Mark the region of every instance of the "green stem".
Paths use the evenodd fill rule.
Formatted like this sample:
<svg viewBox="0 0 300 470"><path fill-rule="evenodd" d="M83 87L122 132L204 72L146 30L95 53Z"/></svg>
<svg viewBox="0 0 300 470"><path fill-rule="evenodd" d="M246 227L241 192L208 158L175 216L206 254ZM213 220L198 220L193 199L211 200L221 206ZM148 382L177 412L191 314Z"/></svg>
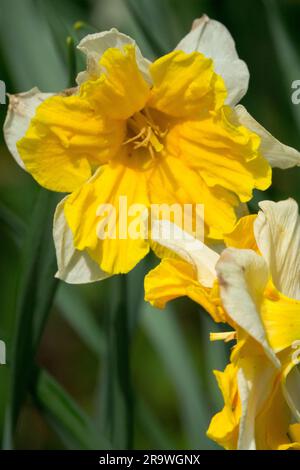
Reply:
<svg viewBox="0 0 300 470"><path fill-rule="evenodd" d="M77 68L76 58L75 47L74 39L72 36L68 36L66 40L67 45L68 61L69 78L68 82L68 86L71 88L75 86L75 80Z"/></svg>
<svg viewBox="0 0 300 470"><path fill-rule="evenodd" d="M130 321L128 307L127 279L124 275L115 277L110 280L110 296L109 298L110 308L106 318L107 326L107 350L104 367L102 386L102 392L103 396L102 405L102 426L112 444L114 449L132 449L134 437L134 428L133 397L131 379L130 354Z"/></svg>

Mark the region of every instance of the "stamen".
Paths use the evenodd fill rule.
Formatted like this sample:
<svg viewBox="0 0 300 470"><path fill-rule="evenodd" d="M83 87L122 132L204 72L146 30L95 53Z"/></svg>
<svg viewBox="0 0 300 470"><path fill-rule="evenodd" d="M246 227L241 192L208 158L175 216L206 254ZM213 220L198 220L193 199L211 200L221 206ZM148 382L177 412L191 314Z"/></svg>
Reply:
<svg viewBox="0 0 300 470"><path fill-rule="evenodd" d="M161 141L166 135L169 129L162 131L158 125L154 121L150 113L149 109L146 108L142 111L137 113L127 120L127 128L129 133L134 134L132 137L130 137L123 142L123 146L124 145L132 144L134 150L138 149L142 147L146 147L149 151L151 158L155 159L156 154L161 152L164 147Z"/></svg>
<svg viewBox="0 0 300 470"><path fill-rule="evenodd" d="M131 138L130 138L123 142L123 145L125 145L129 143L133 142L137 140L144 135L145 131L145 128L143 128L137 135Z"/></svg>
<svg viewBox="0 0 300 470"><path fill-rule="evenodd" d="M226 332L211 332L210 335L210 341L214 341L223 340L224 342L228 342L235 339L236 337L236 332L234 331L230 331Z"/></svg>
<svg viewBox="0 0 300 470"><path fill-rule="evenodd" d="M136 142L134 146L135 149L139 148L143 146L145 146L145 147L149 144L151 136L152 131L150 126L148 127L147 128L145 138L141 141L140 142Z"/></svg>

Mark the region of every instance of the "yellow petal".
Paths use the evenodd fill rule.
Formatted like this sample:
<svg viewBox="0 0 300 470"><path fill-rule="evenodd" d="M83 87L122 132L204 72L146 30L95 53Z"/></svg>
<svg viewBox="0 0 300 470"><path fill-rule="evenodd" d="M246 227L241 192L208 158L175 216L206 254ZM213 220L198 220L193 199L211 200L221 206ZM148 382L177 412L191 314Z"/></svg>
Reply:
<svg viewBox="0 0 300 470"><path fill-rule="evenodd" d="M219 107L223 104L226 97L226 89L222 78L214 72L212 60L206 58L203 54L196 52L188 54L182 51L176 50L156 60L150 67L150 71L153 81L153 87L148 105L174 117L192 116L202 114Z"/></svg>
<svg viewBox="0 0 300 470"><path fill-rule="evenodd" d="M120 146L124 135L124 128L121 123L105 120L91 108L88 102L77 96L55 96L47 99L39 106L24 137L18 142L17 147L21 157L27 169L37 181L42 186L55 191L70 192L76 189L91 176L91 165L98 165L113 157Z"/></svg>
<svg viewBox="0 0 300 470"><path fill-rule="evenodd" d="M77 47L82 53L86 55L87 61L87 69L79 73L76 79L76 81L79 85L90 78L93 79L97 78L102 72L99 60L106 50L110 48L121 48L129 44L134 44L136 51L136 57L138 66L146 81L151 82L149 75L149 61L142 56L141 52L132 38L120 32L115 28L108 30L86 35L80 42Z"/></svg>
<svg viewBox="0 0 300 470"><path fill-rule="evenodd" d="M300 449L300 423L296 423L289 426L289 434L292 440L298 443Z"/></svg>
<svg viewBox="0 0 300 470"><path fill-rule="evenodd" d="M111 119L121 119L125 120L144 107L149 96L149 86L144 79L137 65L134 45L126 45L122 50L118 48L110 48L105 51L100 60L100 64L103 68L104 72L98 79L84 82L81 86L80 91L81 95L92 103L92 105L99 109Z"/></svg>
<svg viewBox="0 0 300 470"><path fill-rule="evenodd" d="M282 450L292 448L298 443L293 443L288 435L289 429L289 425L291 418L291 414L288 406L284 398L280 384L280 377L278 376L274 381L272 394L268 399L263 409L256 419L256 440L257 450Z"/></svg>
<svg viewBox="0 0 300 470"><path fill-rule="evenodd" d="M263 190L271 185L271 168L267 161L259 153L260 138L245 127L236 125L232 121L230 108L224 106L220 111L203 119L186 121L179 123L172 128L168 134L166 142L167 151L180 158L190 167L199 172L207 185L211 187L219 186L233 192L238 196L241 202L245 202L251 199L254 187Z"/></svg>
<svg viewBox="0 0 300 470"><path fill-rule="evenodd" d="M225 236L224 240L228 248L229 247L244 249L250 249L258 252L258 249L254 234L253 224L258 215L254 214L252 215L248 215L243 217L239 219L233 231Z"/></svg>
<svg viewBox="0 0 300 470"><path fill-rule="evenodd" d="M237 368L231 363L225 368L224 372L214 371L218 384L223 396L224 402L224 408L212 418L210 425L207 432L207 436L223 447L228 450L235 450L237 446L239 428L239 424L241 413L241 407L238 394L237 377Z"/></svg>
<svg viewBox="0 0 300 470"><path fill-rule="evenodd" d="M149 206L144 175L133 168L118 164L103 166L91 180L67 199L65 206L65 213L67 221L73 233L75 247L79 250L87 250L90 255L99 265L103 271L112 274L125 273L132 269L149 251L149 243L144 238L142 214L138 207L136 212L129 214L126 228L126 204L129 211L131 204L140 204L147 207ZM130 234L131 226L136 223L138 232L135 239ZM128 197L125 204L124 196ZM108 203L112 206L103 206ZM119 215L123 221L119 220Z"/></svg>
<svg viewBox="0 0 300 470"><path fill-rule="evenodd" d="M204 217L208 236L212 238L222 239L224 233L230 232L234 227L236 220L234 206L238 204L238 201L232 193L220 187L209 188L198 174L187 166L178 158L168 156L160 159L158 163L151 172L149 179L149 193L152 204L171 204L175 203L184 204L204 204Z"/></svg>
<svg viewBox="0 0 300 470"><path fill-rule="evenodd" d="M231 356L231 360L238 366L238 385L242 411L239 433L238 450L255 450L257 447L256 430L256 418L261 411L268 405L274 382L278 376L280 363L277 368L268 358L258 342L244 333L240 337L240 333L238 330L238 341L237 346Z"/></svg>
<svg viewBox="0 0 300 470"><path fill-rule="evenodd" d="M201 285L197 280L197 275L196 271L192 265L182 260L176 259L163 259L157 267L148 273L145 279L145 300L149 302L154 306L158 308L164 308L167 302L179 297L187 296L202 306L208 311L215 321L223 321L222 313L218 305L218 299L214 298L214 291Z"/></svg>
<svg viewBox="0 0 300 470"><path fill-rule="evenodd" d="M270 286L266 291L261 308L261 316L267 335L270 344L275 351L278 352L293 345L294 342L300 339L300 301L288 298L275 289L274 287Z"/></svg>
<svg viewBox="0 0 300 470"><path fill-rule="evenodd" d="M58 271L55 276L65 282L72 284L81 284L99 281L109 277L106 273L101 270L96 262L89 256L87 252L76 250L73 243L73 235L66 221L64 211L64 207L66 200L69 196L61 200L57 206L54 216L53 225L53 235L56 252Z"/></svg>

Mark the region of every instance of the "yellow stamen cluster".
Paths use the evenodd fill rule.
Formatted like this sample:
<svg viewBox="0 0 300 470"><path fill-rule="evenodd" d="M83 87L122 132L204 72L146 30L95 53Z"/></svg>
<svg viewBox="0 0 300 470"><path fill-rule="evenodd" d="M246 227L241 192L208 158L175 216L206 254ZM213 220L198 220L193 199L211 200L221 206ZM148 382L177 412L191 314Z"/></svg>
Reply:
<svg viewBox="0 0 300 470"><path fill-rule="evenodd" d="M144 147L148 149L150 154L151 158L154 159L156 153L160 153L164 148L162 141L166 135L168 131L167 129L163 131L160 128L154 121L152 117L148 108L141 111L136 113L131 117L127 121L127 133L128 139L123 142L123 145L132 144L134 150Z"/></svg>

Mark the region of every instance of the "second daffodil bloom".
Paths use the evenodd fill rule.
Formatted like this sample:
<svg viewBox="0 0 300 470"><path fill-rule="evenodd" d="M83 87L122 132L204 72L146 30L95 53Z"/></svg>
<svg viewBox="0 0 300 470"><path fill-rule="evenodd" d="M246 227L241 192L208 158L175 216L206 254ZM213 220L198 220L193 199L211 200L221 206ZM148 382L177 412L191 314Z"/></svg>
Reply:
<svg viewBox="0 0 300 470"><path fill-rule="evenodd" d="M54 191L71 193L58 206L55 218L54 233L59 269L58 276L69 282L88 282L113 274L128 272L148 253L150 244L142 232L137 238L129 237L127 231L119 237L119 216L115 226L117 237L98 237L100 217L99 207L109 204L118 210L120 197L127 196L127 205L140 204L147 208L152 204L205 204L205 236L211 239L222 240L225 234L232 231L237 219L236 208L251 199L253 188L266 189L271 183L271 166L286 168L300 164L299 152L278 142L250 116L242 106L236 106L247 90L249 77L247 66L238 57L233 40L225 27L205 16L195 22L192 30L173 51L151 63L144 58L133 40L115 29L86 36L77 47L87 56L87 70L79 74L76 88L51 96L34 89L28 92L10 97L10 106L4 129L7 145L18 163L30 173L40 185Z"/></svg>
<svg viewBox="0 0 300 470"><path fill-rule="evenodd" d="M164 259L158 267L147 275L145 282L146 299L156 306L163 306L165 302L181 295L187 295L201 304L211 313L215 320L229 323L232 329L227 333L212 333L211 339L237 340L231 355L231 361L224 372L215 372L224 400L224 409L213 418L208 431L208 436L227 449L300 449L300 375L297 365L300 361L300 219L296 202L291 199L277 203L266 201L260 203L261 210L257 216L247 216L241 219L230 236L225 241L229 247L220 255L196 241L187 235L167 243L167 249L175 251L176 257ZM164 239L156 241L166 245Z"/></svg>
<svg viewBox="0 0 300 470"><path fill-rule="evenodd" d="M208 435L227 448L280 450L287 449L300 450L300 374L297 366L300 361L300 221L297 204L292 200L276 203L266 202L261 205L263 212L259 214L254 224L254 231L260 255L250 250L227 249L223 253L217 265L217 269L222 303L232 323L236 323L236 335L237 343L231 354L231 363L223 373L217 373L218 382L223 394L225 405L223 410L214 417L208 431Z"/></svg>

